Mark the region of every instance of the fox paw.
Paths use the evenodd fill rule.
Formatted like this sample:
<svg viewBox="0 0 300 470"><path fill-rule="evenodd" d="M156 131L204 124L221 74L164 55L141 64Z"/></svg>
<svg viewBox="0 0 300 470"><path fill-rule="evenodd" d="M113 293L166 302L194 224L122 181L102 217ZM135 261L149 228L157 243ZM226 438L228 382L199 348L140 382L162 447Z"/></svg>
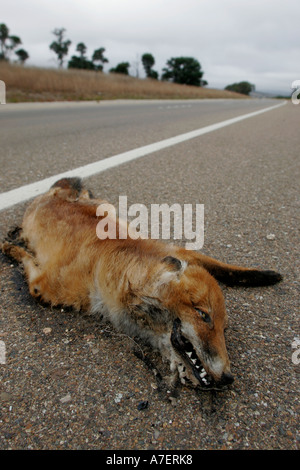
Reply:
<svg viewBox="0 0 300 470"><path fill-rule="evenodd" d="M14 259L19 262L20 262L23 256L23 254L24 250L18 246L12 244L8 242L3 242L1 248L2 252L6 255Z"/></svg>

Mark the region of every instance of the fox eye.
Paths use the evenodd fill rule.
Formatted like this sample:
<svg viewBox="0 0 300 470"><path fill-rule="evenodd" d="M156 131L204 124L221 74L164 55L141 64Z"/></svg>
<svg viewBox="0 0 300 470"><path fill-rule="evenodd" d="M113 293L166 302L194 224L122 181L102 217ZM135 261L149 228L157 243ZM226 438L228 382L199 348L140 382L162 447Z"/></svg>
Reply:
<svg viewBox="0 0 300 470"><path fill-rule="evenodd" d="M207 323L210 322L210 317L207 313L200 309L196 308L195 309L200 315L203 321Z"/></svg>

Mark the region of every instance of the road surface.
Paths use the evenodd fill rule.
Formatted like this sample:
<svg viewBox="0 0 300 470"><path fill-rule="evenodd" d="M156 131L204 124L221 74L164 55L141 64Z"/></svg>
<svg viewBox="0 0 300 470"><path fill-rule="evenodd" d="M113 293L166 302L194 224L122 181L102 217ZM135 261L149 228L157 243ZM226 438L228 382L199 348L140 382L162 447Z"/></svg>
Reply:
<svg viewBox="0 0 300 470"><path fill-rule="evenodd" d="M128 204L203 203L205 210L205 235L203 251L211 256L234 263L273 269L283 273L284 281L274 287L249 289L223 288L230 321L226 335L235 381L229 389L218 393L201 393L185 387L180 388L176 406L170 402L141 357L145 355L161 369L165 368L157 355L117 332L91 317L41 306L31 299L19 268L1 254L0 362L0 449L194 449L296 449L299 443L298 422L299 336L297 282L299 269L297 247L298 240L297 211L299 172L299 106L287 104L163 148L89 176L84 180L94 194L117 204L119 195L127 195ZM133 102L3 105L0 109L0 129L1 197L18 188L19 201L0 211L0 238L4 238L8 230L21 222L28 200L21 200L27 186L53 176L182 135L280 104L274 100ZM148 402L146 409L139 409L140 402Z"/></svg>

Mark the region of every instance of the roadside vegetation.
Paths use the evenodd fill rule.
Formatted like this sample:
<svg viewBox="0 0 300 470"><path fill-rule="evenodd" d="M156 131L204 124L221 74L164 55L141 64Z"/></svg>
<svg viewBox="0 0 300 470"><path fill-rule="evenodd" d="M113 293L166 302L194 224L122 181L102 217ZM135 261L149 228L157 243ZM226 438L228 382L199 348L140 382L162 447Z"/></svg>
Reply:
<svg viewBox="0 0 300 470"><path fill-rule="evenodd" d="M70 69L47 69L32 67L27 67L0 61L0 79L6 83L6 102L58 101L73 100L136 99L179 99L246 98L246 96L233 92L159 81L154 79L139 79L126 75L114 73L105 73L97 71Z"/></svg>

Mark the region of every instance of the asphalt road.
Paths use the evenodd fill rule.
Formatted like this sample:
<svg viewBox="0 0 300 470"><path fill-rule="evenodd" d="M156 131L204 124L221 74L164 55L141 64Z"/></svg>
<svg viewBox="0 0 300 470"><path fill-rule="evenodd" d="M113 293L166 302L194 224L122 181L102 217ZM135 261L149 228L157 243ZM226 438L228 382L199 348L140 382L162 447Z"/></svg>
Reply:
<svg viewBox="0 0 300 470"><path fill-rule="evenodd" d="M261 109L276 103L276 101L256 100L192 100L190 101L139 101L119 102L49 103L17 104L5 105L0 108L0 150L1 172L0 183L2 192L33 182L37 180L127 151L234 117Z"/></svg>
<svg viewBox="0 0 300 470"><path fill-rule="evenodd" d="M153 203L203 203L205 210L205 237L203 251L211 256L237 264L274 269L284 274L284 281L274 287L249 289L223 288L230 321L226 335L235 381L229 389L218 393L200 392L184 387L180 387L176 407L169 401L166 393L141 358L143 354L163 371L165 366L157 355L92 317L40 306L30 298L21 269L1 255L0 346L5 347L5 360L0 361L0 449L194 449L296 449L299 442L299 357L298 283L299 264L298 251L299 119L300 107L288 103L281 107L154 153L87 178L86 183L95 194L117 204L119 195L127 195L128 204L141 203L149 207ZM8 105L0 107L0 193L130 150L273 105L275 101L238 100L234 101L151 102ZM0 239L4 238L8 230L21 222L27 201L0 212ZM146 409L139 409L140 402L148 402Z"/></svg>

